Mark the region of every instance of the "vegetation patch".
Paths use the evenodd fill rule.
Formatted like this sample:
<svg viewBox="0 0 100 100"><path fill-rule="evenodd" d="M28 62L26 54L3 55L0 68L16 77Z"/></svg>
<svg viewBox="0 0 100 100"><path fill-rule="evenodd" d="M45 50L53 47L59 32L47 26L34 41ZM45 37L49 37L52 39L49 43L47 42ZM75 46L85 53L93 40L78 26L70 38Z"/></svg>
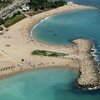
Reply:
<svg viewBox="0 0 100 100"><path fill-rule="evenodd" d="M29 13L29 15L34 15L43 11L45 11L55 8L65 5L67 3L63 0L56 0L58 1L54 0L55 1L51 0L30 0L30 1L29 5L31 10L35 12Z"/></svg>
<svg viewBox="0 0 100 100"><path fill-rule="evenodd" d="M4 22L3 22L5 27L8 27L12 25L25 18L27 17L22 13L20 12L17 13L15 13L12 17L8 18L5 19Z"/></svg>
<svg viewBox="0 0 100 100"><path fill-rule="evenodd" d="M65 53L51 52L53 51L40 50L34 50L32 53L32 55L40 55L52 57L63 57L69 55Z"/></svg>

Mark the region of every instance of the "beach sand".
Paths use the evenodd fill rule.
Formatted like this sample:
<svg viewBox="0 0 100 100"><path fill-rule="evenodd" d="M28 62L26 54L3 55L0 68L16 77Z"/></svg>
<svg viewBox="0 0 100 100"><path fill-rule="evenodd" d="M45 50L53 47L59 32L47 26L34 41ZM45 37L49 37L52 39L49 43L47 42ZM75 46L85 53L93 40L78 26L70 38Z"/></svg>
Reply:
<svg viewBox="0 0 100 100"><path fill-rule="evenodd" d="M38 23L40 21L45 18L49 16L55 15L60 13L75 10L79 10L92 9L96 9L95 7L85 6L74 4L70 4L72 5L67 5L51 10L35 15L30 17L30 16L15 24L8 28L8 31L4 30L4 35L1 35L0 38L0 75L1 77L9 75L11 75L14 73L21 72L26 70L30 70L40 68L54 67L58 66L67 67L78 69L79 67L79 65L76 59L75 60L77 53L77 46L73 45L63 46L56 46L48 45L41 43L38 41L33 37L31 37L31 33L32 27ZM39 56L35 56L31 55L31 52L34 50L38 50L36 49L42 50L46 50L59 52L68 54L68 56L63 58L49 57ZM20 61L23 59L24 59L24 61Z"/></svg>

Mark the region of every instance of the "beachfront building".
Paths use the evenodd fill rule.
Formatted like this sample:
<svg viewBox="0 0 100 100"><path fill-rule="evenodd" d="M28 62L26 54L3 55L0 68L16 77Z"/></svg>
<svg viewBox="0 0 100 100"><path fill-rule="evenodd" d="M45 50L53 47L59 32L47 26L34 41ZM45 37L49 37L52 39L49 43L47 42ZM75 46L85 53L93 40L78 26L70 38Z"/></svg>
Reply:
<svg viewBox="0 0 100 100"><path fill-rule="evenodd" d="M20 8L24 5L25 5L31 1L29 0L14 0L16 1L12 4L6 7L2 10L0 12L0 18L2 19L6 19L4 18L10 17L14 15L14 13L18 13L16 12L23 10Z"/></svg>

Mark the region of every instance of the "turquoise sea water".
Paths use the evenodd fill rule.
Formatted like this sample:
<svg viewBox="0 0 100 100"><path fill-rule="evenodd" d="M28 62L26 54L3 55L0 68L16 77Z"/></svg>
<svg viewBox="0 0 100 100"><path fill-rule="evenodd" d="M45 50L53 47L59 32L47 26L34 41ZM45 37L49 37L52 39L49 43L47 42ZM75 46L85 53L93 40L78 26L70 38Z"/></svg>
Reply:
<svg viewBox="0 0 100 100"><path fill-rule="evenodd" d="M44 20L41 21L33 30L33 36L37 38L41 41L47 42L51 44L63 44L65 45L71 43L71 40L79 38L87 38L92 39L96 42L96 46L98 51L97 53L99 56L100 46L100 10L76 10L78 11L73 11L65 13L60 14L55 16L49 17Z"/></svg>
<svg viewBox="0 0 100 100"><path fill-rule="evenodd" d="M64 0L67 1L73 1L71 2L75 3L83 5L87 5L92 6L100 7L100 0ZM55 1L57 0L52 0Z"/></svg>
<svg viewBox="0 0 100 100"><path fill-rule="evenodd" d="M79 10L77 11L73 11L66 13L60 14L56 16L50 17L47 18L49 19L46 19L40 22L33 30L33 36L37 37L40 40L45 41L49 43L62 44L66 44L70 42L68 41L78 38L90 38L95 39L99 46L100 44L100 10L85 10L83 11ZM55 35L56 33L56 37Z"/></svg>
<svg viewBox="0 0 100 100"><path fill-rule="evenodd" d="M7 79L3 80L0 81L0 100L81 100L99 100L100 98L100 91L94 91L88 92L79 90L75 85L75 80L78 76L78 73L75 71L69 69L61 68L58 69L54 68L55 69L50 68L50 69L41 70L37 70L21 74L18 75Z"/></svg>
<svg viewBox="0 0 100 100"><path fill-rule="evenodd" d="M74 96L75 97L71 97L71 87L70 84L71 83L74 81L77 76L77 72L67 69L64 68L58 69L55 68L53 69L37 70L30 72L25 73L3 80L0 81L0 100L66 100L68 97L69 95L70 99L71 100L73 100L73 98L78 98L73 92ZM70 91L70 92L66 92L69 91Z"/></svg>
<svg viewBox="0 0 100 100"><path fill-rule="evenodd" d="M79 38L86 38L93 39L95 42L96 43L97 53L96 53L100 59L100 11L99 9L97 10L81 10L73 11L65 13L60 14L55 16L49 17L44 20L43 20L38 24L37 25L33 30L33 36L40 40L40 41L47 42L51 44L61 44L65 45L71 43L71 40ZM95 91L84 91L80 90L74 86L70 85L69 84L69 89L65 88L65 91L62 91L61 95L62 94L66 94L62 96L58 95L62 98L58 99L54 99L57 100L89 100L96 100L100 99L100 92L99 90ZM71 78L70 81L72 80Z"/></svg>

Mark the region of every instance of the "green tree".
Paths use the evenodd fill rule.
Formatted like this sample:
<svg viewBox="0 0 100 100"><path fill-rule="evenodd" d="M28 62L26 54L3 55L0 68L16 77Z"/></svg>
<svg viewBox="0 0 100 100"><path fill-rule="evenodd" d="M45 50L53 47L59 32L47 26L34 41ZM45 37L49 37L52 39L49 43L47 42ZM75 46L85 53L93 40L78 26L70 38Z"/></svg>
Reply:
<svg viewBox="0 0 100 100"><path fill-rule="evenodd" d="M65 2L64 1L64 0L55 1L49 0L30 0L30 3L29 4L32 9L37 10L39 9L44 10L46 8L55 8L61 6L63 6Z"/></svg>

